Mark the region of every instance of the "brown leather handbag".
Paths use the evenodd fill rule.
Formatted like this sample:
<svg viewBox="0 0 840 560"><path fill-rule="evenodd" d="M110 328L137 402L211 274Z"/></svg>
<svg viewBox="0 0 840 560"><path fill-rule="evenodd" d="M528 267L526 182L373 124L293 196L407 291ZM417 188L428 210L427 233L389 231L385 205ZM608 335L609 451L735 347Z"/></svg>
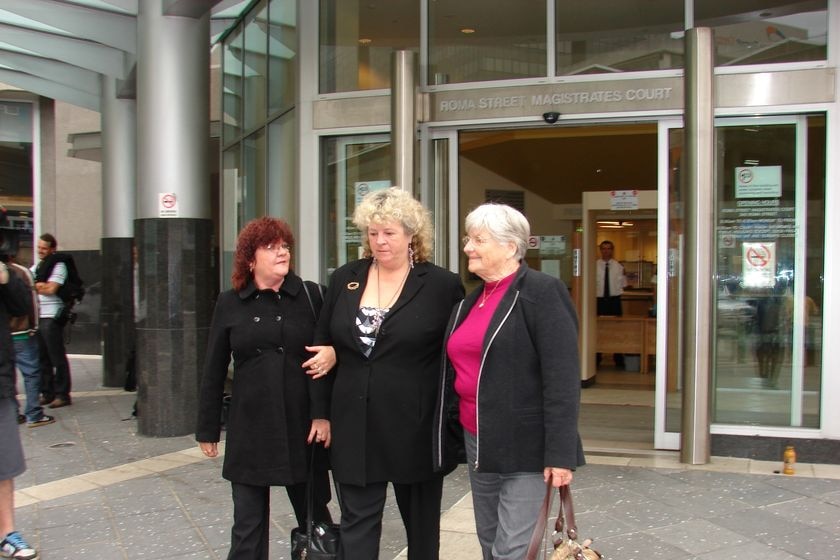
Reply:
<svg viewBox="0 0 840 560"><path fill-rule="evenodd" d="M591 538L578 543L577 527L575 519L571 490L567 484L559 488L560 500L560 505L552 539L554 550L549 560L600 560L602 555L590 547ZM554 492L550 479L546 485L546 493L536 526L532 534L525 560L536 560L538 556L544 549L545 533Z"/></svg>

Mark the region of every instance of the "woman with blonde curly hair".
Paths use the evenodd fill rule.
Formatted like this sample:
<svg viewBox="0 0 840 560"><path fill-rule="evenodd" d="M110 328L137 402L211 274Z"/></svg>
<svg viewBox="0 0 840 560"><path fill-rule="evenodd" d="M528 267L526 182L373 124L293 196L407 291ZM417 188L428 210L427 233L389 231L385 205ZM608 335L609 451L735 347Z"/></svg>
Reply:
<svg viewBox="0 0 840 560"><path fill-rule="evenodd" d="M367 194L355 211L354 222L363 233L364 258L338 268L333 274L316 331L314 352L332 346L337 358L331 408L332 445L331 458L334 479L338 482L341 496L341 546L339 560L377 560L387 485L391 482L407 534L409 557L413 560L437 560L439 552L439 522L443 474L434 472L431 461L434 405L444 330L452 307L465 294L458 275L430 263L432 226L429 212L408 193L396 187Z"/></svg>

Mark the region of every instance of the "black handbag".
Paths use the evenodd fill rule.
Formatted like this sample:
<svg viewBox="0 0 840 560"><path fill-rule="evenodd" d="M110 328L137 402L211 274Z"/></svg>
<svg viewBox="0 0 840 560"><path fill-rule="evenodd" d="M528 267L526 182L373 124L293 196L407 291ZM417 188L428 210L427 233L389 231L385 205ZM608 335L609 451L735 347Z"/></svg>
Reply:
<svg viewBox="0 0 840 560"><path fill-rule="evenodd" d="M340 542L340 526L334 523L314 522L313 518L314 500L314 461L316 445L313 443L306 494L307 506L307 517L306 526L293 529L291 535L291 560L336 560Z"/></svg>

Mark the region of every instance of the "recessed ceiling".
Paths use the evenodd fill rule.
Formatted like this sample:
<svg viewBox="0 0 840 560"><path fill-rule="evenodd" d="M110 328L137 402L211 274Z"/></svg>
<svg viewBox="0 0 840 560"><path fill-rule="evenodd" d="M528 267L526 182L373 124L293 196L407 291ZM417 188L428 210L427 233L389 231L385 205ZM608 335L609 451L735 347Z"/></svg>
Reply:
<svg viewBox="0 0 840 560"><path fill-rule="evenodd" d="M460 155L555 204L580 204L583 191L630 190L657 190L657 126L653 122L624 125L595 125L583 127L561 127L465 132L460 135Z"/></svg>

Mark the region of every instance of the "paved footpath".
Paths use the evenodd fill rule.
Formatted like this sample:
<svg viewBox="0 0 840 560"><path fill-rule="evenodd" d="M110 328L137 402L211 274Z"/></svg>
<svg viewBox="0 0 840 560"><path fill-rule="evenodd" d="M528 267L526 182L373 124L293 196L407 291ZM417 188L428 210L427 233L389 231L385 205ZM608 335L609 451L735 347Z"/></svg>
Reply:
<svg viewBox="0 0 840 560"><path fill-rule="evenodd" d="M29 470L16 480L16 526L39 549L43 560L225 559L228 546L231 515L229 484L220 477L221 461L203 458L192 437L151 438L138 435L131 411L135 394L101 387L101 359L74 355L71 359L74 387L72 406L51 411L59 422L36 428L21 428ZM678 463L676 453L626 453L586 448L589 464L577 471L573 488L580 536L595 538L594 546L609 559L622 560L747 560L840 559L840 466L798 464L795 476L774 475L780 464L740 459L714 458L710 465L691 467ZM445 479L440 559L444 560L481 559L473 524L468 478L463 467ZM272 496L271 559L289 559L289 535L295 521L284 492L275 488ZM390 496L386 506L380 560L406 559L405 540L395 502Z"/></svg>

